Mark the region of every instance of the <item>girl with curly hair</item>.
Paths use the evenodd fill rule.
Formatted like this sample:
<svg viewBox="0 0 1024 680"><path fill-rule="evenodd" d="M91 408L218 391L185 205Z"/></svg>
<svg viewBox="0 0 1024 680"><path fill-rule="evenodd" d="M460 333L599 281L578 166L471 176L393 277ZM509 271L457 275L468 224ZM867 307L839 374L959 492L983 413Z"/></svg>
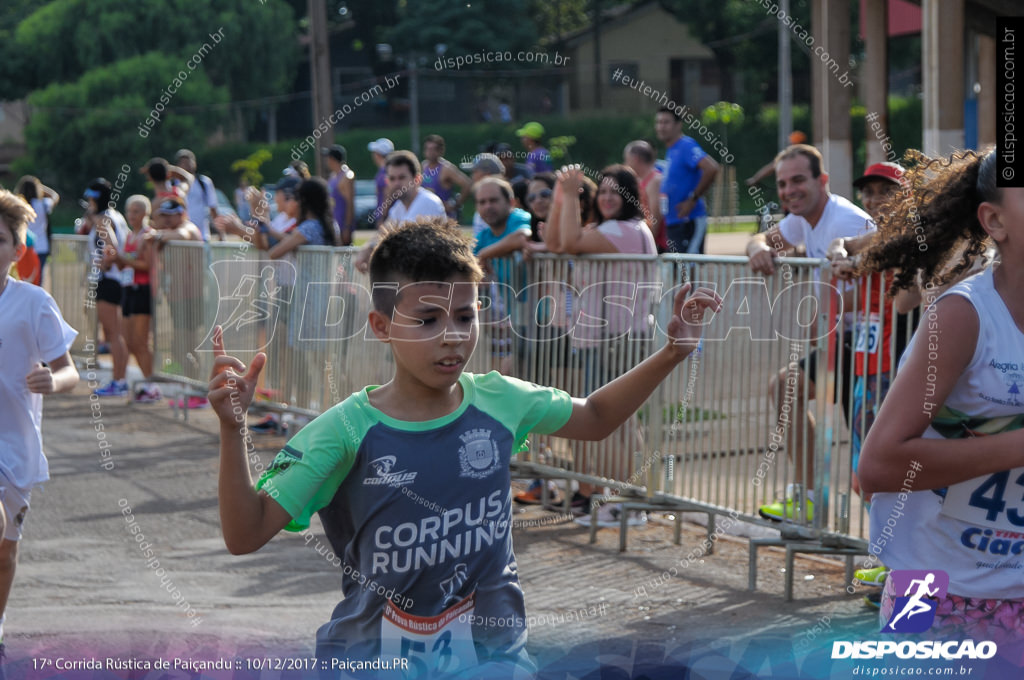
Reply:
<svg viewBox="0 0 1024 680"><path fill-rule="evenodd" d="M948 594L939 598L932 630L951 637L966 636L1006 643L1024 638L1024 524L1024 404L1020 391L1024 384L1024 268L1024 188L999 188L995 151L982 154L967 151L942 160L917 155L917 165L904 175L904 196L888 205L879 227L881 235L865 255L865 265L874 270L898 268L892 289L909 288L920 269L928 309L901 361L899 372L865 441L858 472L864 492L872 493L870 551L893 570L945 570L949 577ZM967 271L992 241L1000 253L996 262L936 297L935 289ZM882 600L881 617L887 623L895 608L895 581L890 577Z"/></svg>

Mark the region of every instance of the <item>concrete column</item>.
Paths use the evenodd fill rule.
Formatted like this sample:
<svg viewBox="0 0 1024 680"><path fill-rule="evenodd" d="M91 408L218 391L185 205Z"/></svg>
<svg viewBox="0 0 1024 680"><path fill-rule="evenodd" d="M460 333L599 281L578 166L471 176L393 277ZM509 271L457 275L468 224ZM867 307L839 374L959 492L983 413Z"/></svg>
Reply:
<svg viewBox="0 0 1024 680"><path fill-rule="evenodd" d="M978 81L980 88L978 95L978 142L980 150L996 143L996 41L992 36L984 35L978 35Z"/></svg>
<svg viewBox="0 0 1024 680"><path fill-rule="evenodd" d="M814 134L813 138L824 158L825 167L830 176L830 188L832 192L848 198L853 196L852 179L852 149L850 133L850 111L852 92L856 80L849 74L850 14L850 3L831 0L812 0L812 29L815 41L811 54Z"/></svg>
<svg viewBox="0 0 1024 680"><path fill-rule="evenodd" d="M933 155L947 155L964 146L964 22L965 0L922 0L922 36L923 100L923 152Z"/></svg>
<svg viewBox="0 0 1024 680"><path fill-rule="evenodd" d="M860 74L860 90L869 120L864 121L866 129L866 165L897 159L890 157L882 147L882 141L888 137L888 115L887 98L889 93L887 47L888 28L887 21L887 0L864 0L863 5L864 17L866 58Z"/></svg>

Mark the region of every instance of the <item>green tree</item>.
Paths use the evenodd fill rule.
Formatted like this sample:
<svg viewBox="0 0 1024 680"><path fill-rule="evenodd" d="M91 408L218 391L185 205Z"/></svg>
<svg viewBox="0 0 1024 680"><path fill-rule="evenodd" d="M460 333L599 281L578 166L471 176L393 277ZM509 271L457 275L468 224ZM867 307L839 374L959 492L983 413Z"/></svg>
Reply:
<svg viewBox="0 0 1024 680"><path fill-rule="evenodd" d="M25 132L30 155L16 164L16 170L34 169L35 173L57 178L58 186L65 191L75 191L92 176L105 176L110 180L125 163L134 170L149 156L167 154L168 150L186 146L202 147L206 132L223 120L230 98L226 88L214 86L205 72L199 69L190 73L165 106L159 123L148 129L144 124L161 95L176 76L181 64L178 57L153 52L90 70L73 82L53 84L30 95L28 101L33 113Z"/></svg>
<svg viewBox="0 0 1024 680"><path fill-rule="evenodd" d="M731 77L723 77L721 81L723 98L730 101L738 101L747 108L755 108L766 100L774 100L777 80L777 35L779 20L759 3L746 0L660 0L662 7L688 26L692 33L713 51L722 74L728 76L738 73L743 78L742 92L734 91ZM790 9L795 21L810 33L810 8L808 0L792 0ZM809 73L809 62L795 34L793 39L792 62L794 75Z"/></svg>
<svg viewBox="0 0 1024 680"><path fill-rule="evenodd" d="M499 0L475 0L471 2L453 2L449 0L417 0L401 3L398 22L384 36L393 47L395 54L399 55L413 51L433 55L438 44L446 45L446 54L463 55L483 51L516 51L532 49L537 43L537 30L528 11L528 3L514 2L510 3ZM510 64L500 63L497 67L508 68Z"/></svg>
<svg viewBox="0 0 1024 680"><path fill-rule="evenodd" d="M73 81L93 69L154 51L177 57L177 69L188 69L187 60L199 50L207 50L196 70L204 70L215 84L227 86L233 100L245 100L289 91L300 52L292 10L285 0L219 0L216 4L198 0L137 0L129 4L116 0L55 0L41 6L19 24L14 32L13 50L32 57L23 60L14 82L14 91L4 93L7 98L17 98L48 83ZM223 29L219 43L212 37ZM130 83L125 83L130 91L138 87Z"/></svg>

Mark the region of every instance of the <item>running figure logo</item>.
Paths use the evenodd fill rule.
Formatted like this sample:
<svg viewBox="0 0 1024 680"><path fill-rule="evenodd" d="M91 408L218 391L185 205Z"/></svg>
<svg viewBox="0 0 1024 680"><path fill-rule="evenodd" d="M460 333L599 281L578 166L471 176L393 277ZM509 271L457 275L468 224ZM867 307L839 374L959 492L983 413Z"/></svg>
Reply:
<svg viewBox="0 0 1024 680"><path fill-rule="evenodd" d="M888 633L921 633L927 631L933 623L938 601L947 594L949 578L945 571L938 570L894 570L889 574L887 585L891 595L902 593L902 596L894 596L894 607L889 620L881 632Z"/></svg>
<svg viewBox="0 0 1024 680"><path fill-rule="evenodd" d="M272 341L279 321L283 321L282 312L291 301L292 291L290 286L286 287L279 286L276 281L281 275L281 269L290 267L294 273L294 265L288 262L233 260L221 260L211 263L210 269L217 283L218 294L216 315L207 336L200 345L200 351L211 351L213 332L217 324L223 327L226 351L253 351L265 349Z"/></svg>

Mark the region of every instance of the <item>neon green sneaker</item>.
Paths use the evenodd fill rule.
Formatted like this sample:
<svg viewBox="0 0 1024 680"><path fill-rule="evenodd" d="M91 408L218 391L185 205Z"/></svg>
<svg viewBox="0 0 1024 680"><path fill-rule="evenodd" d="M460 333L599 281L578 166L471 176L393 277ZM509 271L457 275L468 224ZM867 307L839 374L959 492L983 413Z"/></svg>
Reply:
<svg viewBox="0 0 1024 680"><path fill-rule="evenodd" d="M866 585L883 586L889 571L885 565L880 566L868 569L859 569L854 572L854 578L861 583Z"/></svg>
<svg viewBox="0 0 1024 680"><path fill-rule="evenodd" d="M880 609L882 591L875 591L864 596L863 601L866 606L876 609Z"/></svg>
<svg viewBox="0 0 1024 680"><path fill-rule="evenodd" d="M783 501L779 501L761 506L758 511L761 516L767 519L778 521L794 521L798 519L798 511L792 498L788 498ZM805 513L804 517L808 522L813 520L813 501L805 500Z"/></svg>

